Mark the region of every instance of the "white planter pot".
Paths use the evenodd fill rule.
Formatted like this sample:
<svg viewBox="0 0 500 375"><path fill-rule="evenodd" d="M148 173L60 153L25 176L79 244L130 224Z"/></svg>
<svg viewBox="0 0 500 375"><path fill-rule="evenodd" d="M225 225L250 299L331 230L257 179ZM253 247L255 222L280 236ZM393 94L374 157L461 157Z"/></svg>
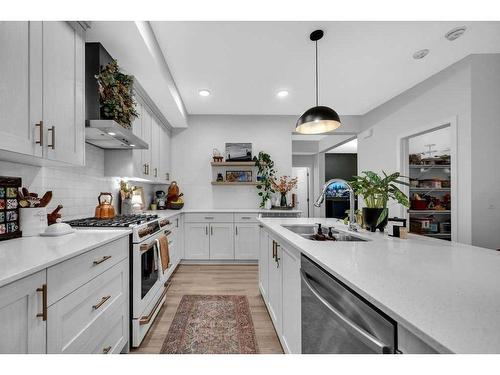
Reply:
<svg viewBox="0 0 500 375"><path fill-rule="evenodd" d="M22 232L22 237L37 236L44 231L48 227L47 216L47 212L45 207L41 208L20 208L20 228Z"/></svg>
<svg viewBox="0 0 500 375"><path fill-rule="evenodd" d="M265 209L270 210L272 208L272 204L271 199L267 199L265 202L264 207Z"/></svg>

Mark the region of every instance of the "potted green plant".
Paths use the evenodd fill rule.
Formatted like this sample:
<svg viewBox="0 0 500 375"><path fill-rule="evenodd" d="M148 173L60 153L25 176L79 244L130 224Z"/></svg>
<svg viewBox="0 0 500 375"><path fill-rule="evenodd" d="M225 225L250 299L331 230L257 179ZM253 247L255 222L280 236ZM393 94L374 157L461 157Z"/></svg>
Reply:
<svg viewBox="0 0 500 375"><path fill-rule="evenodd" d="M272 180L276 172L274 168L274 163L269 154L261 151L255 161L255 165L258 169L257 173L257 177L258 183L256 187L259 191L258 194L261 198L260 208L271 208L271 194L275 192L272 186Z"/></svg>
<svg viewBox="0 0 500 375"><path fill-rule="evenodd" d="M387 223L388 212L387 203L389 199L393 199L404 206L409 208L409 199L395 184L410 186L407 182L400 180L403 176L398 172L388 175L383 171L383 177L372 171L363 171L361 176L355 176L350 183L354 190L356 195L362 196L366 206L362 210L363 222L366 228L374 232L377 228L381 231L383 231Z"/></svg>

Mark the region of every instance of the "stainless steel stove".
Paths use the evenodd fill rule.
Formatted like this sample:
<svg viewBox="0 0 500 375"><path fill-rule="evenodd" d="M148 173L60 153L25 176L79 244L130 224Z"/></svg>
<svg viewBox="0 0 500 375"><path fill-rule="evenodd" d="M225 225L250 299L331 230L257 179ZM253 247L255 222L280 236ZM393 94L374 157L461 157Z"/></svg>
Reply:
<svg viewBox="0 0 500 375"><path fill-rule="evenodd" d="M112 219L105 219L87 218L68 221L65 223L80 229L126 229L131 230L130 251L130 279L131 335L132 347L138 347L152 324L166 297L167 281L162 269L159 239L164 235L170 236L172 226L169 220L152 214L133 214L131 215L119 215Z"/></svg>

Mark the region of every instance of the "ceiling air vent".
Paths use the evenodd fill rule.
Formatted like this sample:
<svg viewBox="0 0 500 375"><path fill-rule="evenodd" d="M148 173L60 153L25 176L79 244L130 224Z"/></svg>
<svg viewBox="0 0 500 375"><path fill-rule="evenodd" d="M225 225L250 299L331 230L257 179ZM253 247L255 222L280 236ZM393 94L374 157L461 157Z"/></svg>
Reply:
<svg viewBox="0 0 500 375"><path fill-rule="evenodd" d="M463 35L466 30L466 27L464 26L460 26L462 27L457 27L449 31L445 34L445 38L450 41L453 41Z"/></svg>

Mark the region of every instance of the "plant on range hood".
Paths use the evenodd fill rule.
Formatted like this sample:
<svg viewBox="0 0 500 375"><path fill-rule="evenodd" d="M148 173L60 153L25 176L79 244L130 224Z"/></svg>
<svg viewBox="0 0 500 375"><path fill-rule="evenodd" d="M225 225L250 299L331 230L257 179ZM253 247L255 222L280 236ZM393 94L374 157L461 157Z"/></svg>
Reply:
<svg viewBox="0 0 500 375"><path fill-rule="evenodd" d="M133 98L132 89L134 78L133 76L122 73L119 68L117 61L113 60L104 67L99 74L94 77L97 79L99 89L101 113L103 118L114 120L125 128L130 129L134 117L138 117L138 113L135 109L135 102Z"/></svg>

